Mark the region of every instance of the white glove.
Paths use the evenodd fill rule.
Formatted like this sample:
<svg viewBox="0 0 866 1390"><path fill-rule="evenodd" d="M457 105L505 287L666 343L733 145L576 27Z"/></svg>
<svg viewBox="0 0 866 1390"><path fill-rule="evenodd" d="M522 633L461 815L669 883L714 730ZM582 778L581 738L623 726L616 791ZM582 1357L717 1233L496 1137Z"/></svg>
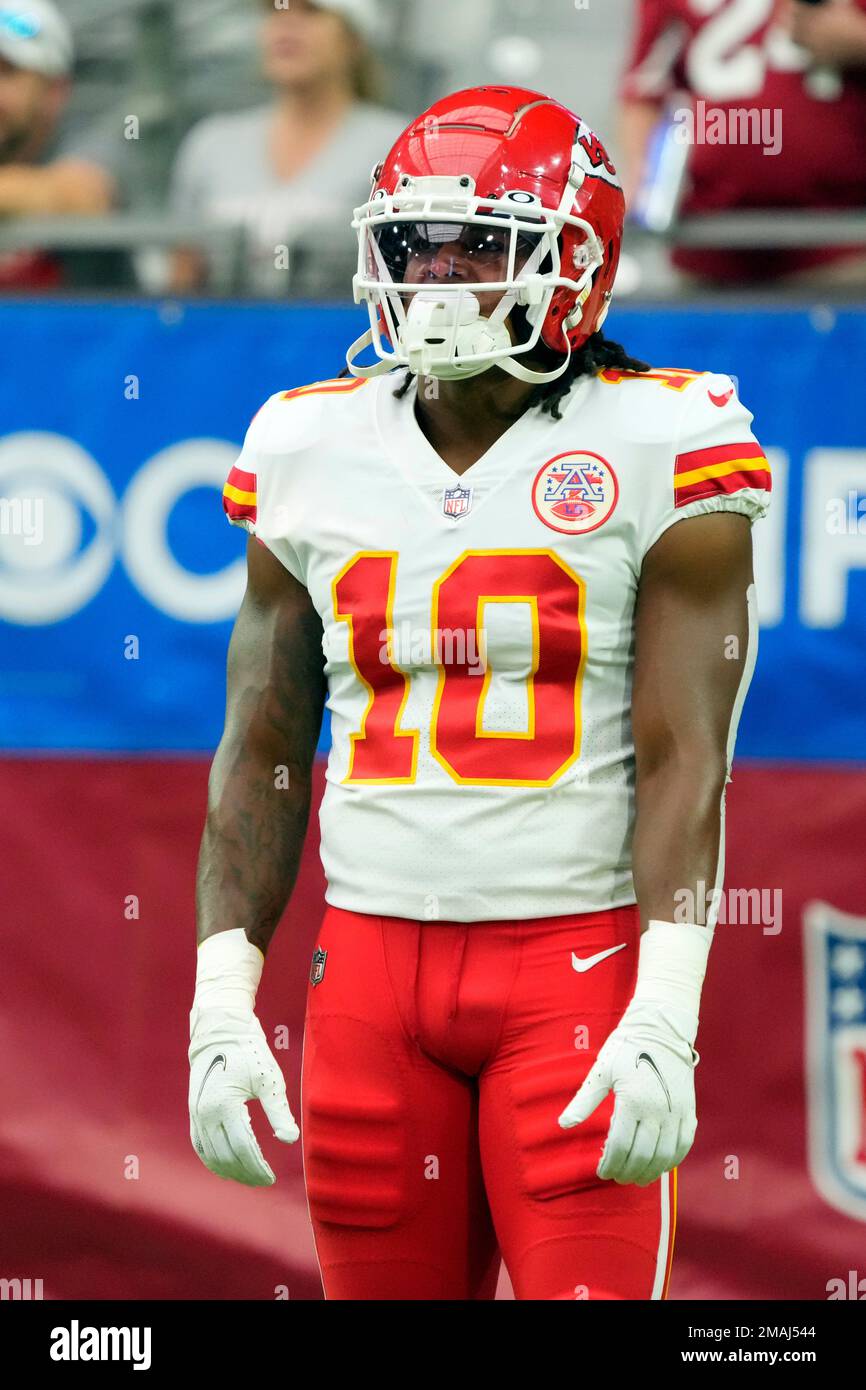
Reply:
<svg viewBox="0 0 866 1390"><path fill-rule="evenodd" d="M700 1058L693 1046L698 1026L698 1005L713 931L693 925L651 921L641 940L636 992L617 1026L607 1038L580 1089L558 1119L561 1128L569 1129L585 1121L612 1090L615 1096L614 1112L597 1172L599 1178L646 1186L683 1161L692 1146L697 1125L693 1071Z"/></svg>
<svg viewBox="0 0 866 1390"><path fill-rule="evenodd" d="M293 1144L300 1134L287 1102L285 1081L253 1009L264 957L239 928L209 936L199 948L195 999L190 1016L190 1075L189 1098L191 1144L202 1161L214 1174L252 1186L272 1185L276 1179L255 1138L246 1102L259 1099L278 1139Z"/></svg>
<svg viewBox="0 0 866 1390"><path fill-rule="evenodd" d="M656 1005L631 1003L617 1027L608 1037L581 1088L559 1118L562 1128L571 1128L584 1121L613 1089L616 1098L613 1116L597 1172L600 1178L644 1187L684 1160L693 1143L697 1124L695 1104L694 1069L699 1057L688 1041L686 1015L678 1028L667 1010L664 1014Z"/></svg>

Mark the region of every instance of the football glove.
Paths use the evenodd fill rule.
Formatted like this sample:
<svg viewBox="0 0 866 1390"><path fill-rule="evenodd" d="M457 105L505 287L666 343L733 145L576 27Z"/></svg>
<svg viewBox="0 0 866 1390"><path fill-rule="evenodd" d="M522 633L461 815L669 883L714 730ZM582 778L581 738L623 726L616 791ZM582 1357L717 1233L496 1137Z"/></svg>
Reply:
<svg viewBox="0 0 866 1390"><path fill-rule="evenodd" d="M694 1068L699 1058L687 1036L691 1026L686 1015L678 1022L671 1017L672 1011L652 1004L632 1002L614 1031L607 1038L582 1086L558 1119L565 1130L584 1122L613 1089L615 1097L614 1112L596 1175L623 1184L649 1185L683 1160L693 1144L697 1123L695 1103Z"/></svg>
<svg viewBox="0 0 866 1390"><path fill-rule="evenodd" d="M215 1175L253 1186L273 1185L276 1176L264 1157L254 1133L246 1102L259 1099L277 1138L291 1144L299 1138L299 1130L288 1105L285 1081L253 1009L264 957L239 928L207 938L199 948L196 993L190 1017L189 1078L190 1138L199 1158Z"/></svg>
<svg viewBox="0 0 866 1390"><path fill-rule="evenodd" d="M584 1122L613 1090L615 1099L613 1114L597 1171L598 1178L646 1186L683 1161L693 1144L697 1125L693 1071L700 1058L693 1045L697 1033L699 1003L713 932L711 928L652 920L641 937L635 993L621 1019L602 1046L582 1086L559 1117L560 1127L568 1129Z"/></svg>

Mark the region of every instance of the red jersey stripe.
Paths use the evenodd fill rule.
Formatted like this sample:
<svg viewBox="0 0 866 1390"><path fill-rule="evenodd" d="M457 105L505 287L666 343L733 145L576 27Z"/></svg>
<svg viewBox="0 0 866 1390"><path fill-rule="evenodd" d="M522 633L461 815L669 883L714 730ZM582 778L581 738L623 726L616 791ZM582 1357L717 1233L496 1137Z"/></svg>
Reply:
<svg viewBox="0 0 866 1390"><path fill-rule="evenodd" d="M231 485L241 491L254 493L256 491L257 483L255 474L236 467L232 467L229 473L227 481Z"/></svg>
<svg viewBox="0 0 866 1390"><path fill-rule="evenodd" d="M717 445L707 448L695 450L678 455L675 464L675 474L679 475L700 468L733 460L746 459L763 459L764 455L760 445L755 441L746 443Z"/></svg>
<svg viewBox="0 0 866 1390"><path fill-rule="evenodd" d="M695 501L720 495L729 495L745 488L756 488L771 491L771 476L768 467L757 467L746 470L741 469L703 479L687 485L675 488L675 507L679 508Z"/></svg>

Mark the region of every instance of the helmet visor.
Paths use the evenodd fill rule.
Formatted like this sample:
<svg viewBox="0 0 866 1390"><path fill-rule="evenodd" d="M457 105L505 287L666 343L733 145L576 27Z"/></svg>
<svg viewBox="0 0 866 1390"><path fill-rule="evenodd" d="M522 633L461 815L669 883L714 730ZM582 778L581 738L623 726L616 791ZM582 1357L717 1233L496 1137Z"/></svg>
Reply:
<svg viewBox="0 0 866 1390"><path fill-rule="evenodd" d="M381 265L393 284L415 286L448 282L505 283L519 277L522 269L539 246L545 234L519 231L504 218L502 227L479 222L392 221L370 228L378 255L371 248L368 259L368 273L372 279L382 279Z"/></svg>

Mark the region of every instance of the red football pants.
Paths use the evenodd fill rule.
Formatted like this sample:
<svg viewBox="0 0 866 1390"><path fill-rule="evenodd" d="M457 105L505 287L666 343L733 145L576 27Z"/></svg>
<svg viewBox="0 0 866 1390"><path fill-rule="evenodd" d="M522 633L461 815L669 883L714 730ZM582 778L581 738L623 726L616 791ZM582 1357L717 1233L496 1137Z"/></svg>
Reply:
<svg viewBox="0 0 866 1390"><path fill-rule="evenodd" d="M640 920L636 906L596 914L516 922L427 923L327 909L317 947L327 953L321 982L309 985L302 1080L302 1134L307 1193L325 1294L328 1299L490 1299L494 1294L502 1253L517 1299L647 1299L664 1297L674 1239L675 1173L644 1188L599 1180L595 1173L612 1114L612 1095L578 1128L564 1132L556 1123L633 995ZM621 946L593 964L589 958Z"/></svg>

